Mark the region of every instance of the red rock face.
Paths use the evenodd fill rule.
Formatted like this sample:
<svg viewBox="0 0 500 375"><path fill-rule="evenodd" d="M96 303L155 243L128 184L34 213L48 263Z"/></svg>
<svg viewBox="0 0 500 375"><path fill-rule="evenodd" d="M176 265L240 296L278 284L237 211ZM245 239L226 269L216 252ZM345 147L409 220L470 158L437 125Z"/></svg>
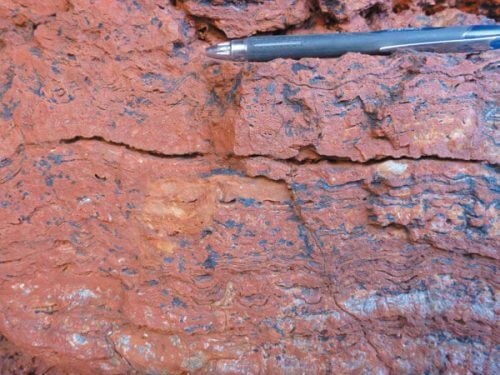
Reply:
<svg viewBox="0 0 500 375"><path fill-rule="evenodd" d="M407 27L408 17L413 18L410 23L413 27L419 25L423 26L430 23L439 23L438 19L442 18L446 13L453 13L458 8L473 13L487 15L492 18L499 18L499 13L498 6L496 7L489 1L443 0L356 0L352 1L332 0L318 0L319 9L334 20L339 23L339 27L345 30L357 31L359 29L380 29L380 23L386 27L391 24L397 23L402 27ZM463 22L464 17L468 19L468 15L458 12L457 15L459 19L455 20L455 24Z"/></svg>
<svg viewBox="0 0 500 375"><path fill-rule="evenodd" d="M207 18L212 24L225 33L226 37L233 38L243 37L260 32L266 32L285 29L286 27L301 24L309 18L311 4L306 0L217 0L211 1L189 0L181 0L182 8L189 14L194 16Z"/></svg>
<svg viewBox="0 0 500 375"><path fill-rule="evenodd" d="M390 156L397 157L407 156L417 158L425 155L470 160L486 160L494 163L499 161L494 134L496 130L489 113L496 107L494 95L498 73L491 67L496 54L492 52L472 61L447 55L441 56L423 53L394 57L388 63L387 58L349 54L335 61L306 59L299 62L286 60L248 66L243 75L239 100L239 111L235 119L235 143L234 150L237 155L267 155L278 158L295 158L303 147L311 147L320 155L362 161Z"/></svg>
<svg viewBox="0 0 500 375"><path fill-rule="evenodd" d="M492 23L484 17L450 8L453 2L326 2L278 1L44 1L7 0L0 4L0 366L1 374L56 374L271 373L283 374L402 373L498 373L497 292L498 237L498 57L496 53L441 55L409 52L379 57L350 54L337 59L290 61L280 60L258 64L216 62L203 56L207 42L271 31L298 33L411 26Z"/></svg>

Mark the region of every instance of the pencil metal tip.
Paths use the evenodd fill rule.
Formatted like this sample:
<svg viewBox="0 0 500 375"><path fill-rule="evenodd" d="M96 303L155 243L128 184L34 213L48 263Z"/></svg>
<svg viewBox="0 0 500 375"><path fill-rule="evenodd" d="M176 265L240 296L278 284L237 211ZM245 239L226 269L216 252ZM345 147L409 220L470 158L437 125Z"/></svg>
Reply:
<svg viewBox="0 0 500 375"><path fill-rule="evenodd" d="M223 59L231 59L231 43L229 42L224 42L208 47L206 50L206 55L212 58Z"/></svg>

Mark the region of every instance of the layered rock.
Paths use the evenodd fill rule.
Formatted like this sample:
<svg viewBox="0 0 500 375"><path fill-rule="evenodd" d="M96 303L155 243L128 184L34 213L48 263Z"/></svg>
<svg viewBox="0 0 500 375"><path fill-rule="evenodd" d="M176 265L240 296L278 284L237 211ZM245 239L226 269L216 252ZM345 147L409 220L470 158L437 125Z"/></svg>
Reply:
<svg viewBox="0 0 500 375"><path fill-rule="evenodd" d="M308 373L498 373L497 276L499 238L497 125L498 59L496 53L441 55L409 52L379 57L350 54L338 59L269 62L261 64L221 63L204 58L205 41L224 40L221 31L231 37L280 30L291 33L427 25L489 23L493 21L452 9L424 16L422 7L404 3L372 13L363 8L387 2L344 2L350 16L331 22L308 1L201 2L56 0L48 1L7 0L0 4L0 372L7 374ZM444 2L428 5L434 12Z"/></svg>
<svg viewBox="0 0 500 375"><path fill-rule="evenodd" d="M349 54L336 60L304 59L300 61L277 60L266 64L252 64L243 70L237 114L235 118L235 137L234 152L238 155L267 155L277 158L290 158L298 156L302 148L312 147L318 155L360 161L388 157L410 157L433 156L471 160L486 160L494 163L498 162L496 119L495 115L498 74L496 67L498 63L497 55L494 52L468 59L464 56L442 55L421 53L407 54L392 58Z"/></svg>
<svg viewBox="0 0 500 375"><path fill-rule="evenodd" d="M473 15L461 13L458 9L499 19L498 9L488 1L476 1L472 2L459 0L424 0L420 1L410 0L356 0L352 1L324 0L318 0L319 10L336 21L342 29L356 31L360 29L376 29L383 25L390 27L426 26L437 21L432 18L442 18L443 14L454 14L457 18L454 22L459 24L465 19L472 19Z"/></svg>
<svg viewBox="0 0 500 375"><path fill-rule="evenodd" d="M3 71L2 77L10 89L3 96L4 120L14 119L27 144L79 137L101 137L107 140L149 150L171 154L205 153L210 150L209 131L201 111L204 102L208 100L209 91L199 77L203 70L201 61L192 57L201 55L203 47L195 41L193 28L182 12L172 8L157 5L153 2L97 2L82 0L72 2L67 11L61 11L59 4L35 14L36 7L13 7L18 13L3 9L6 15L15 14L12 23L22 18L24 23L15 31L31 28L32 33L24 36L27 41L6 44L3 50L4 61L11 63Z"/></svg>
<svg viewBox="0 0 500 375"><path fill-rule="evenodd" d="M203 1L195 0L181 0L182 6L188 14L198 17L206 18L216 27L224 32L227 37L232 38L244 37L259 32L266 32L280 30L303 23L309 18L311 4L306 0L228 0Z"/></svg>
<svg viewBox="0 0 500 375"><path fill-rule="evenodd" d="M329 318L321 328L323 341L335 347L332 356L340 350L345 356L340 360L331 360L331 372L336 373L374 369L384 372L390 369L396 373L424 373L437 368L461 372L471 367L480 372L494 372L496 367L489 353L495 342L496 302L494 282L498 257L498 209L495 202L498 190L498 170L485 165L439 161L388 161L367 165L347 163L307 165L280 167L266 159L257 158L246 161L248 174L287 181L301 222L311 241L311 253L318 253L327 279L327 287L333 298ZM347 363L356 363L358 367L346 368Z"/></svg>
<svg viewBox="0 0 500 375"><path fill-rule="evenodd" d="M323 373L368 370L418 372L435 369L464 371L472 367L494 372L494 352L487 354L495 339L495 266L498 246L497 175L495 169L481 164L445 161L387 161L366 165L353 163L304 165L280 164L265 158L250 158L236 169L222 169L218 160L161 158L96 141L83 141L50 149L30 147L21 173L3 185L11 193L1 201L6 220L1 228L3 245L2 332L20 348L65 371L116 373L162 371L257 372L306 371ZM446 354L434 349L446 346Z"/></svg>

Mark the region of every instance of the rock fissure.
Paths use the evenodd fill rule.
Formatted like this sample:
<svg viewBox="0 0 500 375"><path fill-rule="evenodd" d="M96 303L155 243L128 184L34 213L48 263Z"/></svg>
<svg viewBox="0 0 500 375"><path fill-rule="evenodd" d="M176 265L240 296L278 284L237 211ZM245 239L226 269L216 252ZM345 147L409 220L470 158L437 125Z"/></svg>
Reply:
<svg viewBox="0 0 500 375"><path fill-rule="evenodd" d="M112 141L99 136L85 137L77 136L72 138L66 139L61 139L55 143L68 144L73 144L79 142L91 141L95 141L100 142L104 144L114 146L123 147L128 150L136 153L149 155L160 158L178 158L182 159L189 158L195 158L205 156L203 153L199 153L195 152L186 154L168 154L155 150L150 150L136 147L126 143Z"/></svg>

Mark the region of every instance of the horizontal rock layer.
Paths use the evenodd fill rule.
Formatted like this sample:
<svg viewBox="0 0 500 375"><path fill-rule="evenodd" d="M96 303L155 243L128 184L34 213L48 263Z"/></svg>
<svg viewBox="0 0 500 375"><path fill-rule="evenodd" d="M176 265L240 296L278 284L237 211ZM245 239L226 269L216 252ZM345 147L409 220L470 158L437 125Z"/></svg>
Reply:
<svg viewBox="0 0 500 375"><path fill-rule="evenodd" d="M368 165L325 163L295 166L261 158L249 159L237 169L220 169L219 162L202 159L163 159L95 141L83 141L49 150L32 147L25 153L22 172L3 185L10 193L2 198L2 242L9 245L2 252L3 277L1 330L12 342L63 368L114 373L159 371L163 368L173 372L201 369L217 372L233 368L239 371L264 372L285 370L324 372L369 369L420 372L434 368L464 370L477 365L484 369L494 366L488 351L494 342L495 310L494 283L498 229L496 200L497 176L495 169L482 164L439 161L387 161ZM452 354L449 359L431 347L445 345ZM48 344L53 355L44 354Z"/></svg>
<svg viewBox="0 0 500 375"><path fill-rule="evenodd" d="M203 1L195 0L181 0L182 7L189 14L198 17L207 17L214 26L223 31L227 37L232 38L244 37L259 32L268 32L283 29L289 26L300 24L307 20L310 15L310 3L306 0L258 0L254 1L228 0Z"/></svg>
<svg viewBox="0 0 500 375"><path fill-rule="evenodd" d="M408 54L392 58L348 54L332 64L331 60L305 59L299 61L278 60L269 63L249 65L242 75L237 114L235 118L235 141L234 150L237 155L267 155L281 159L296 157L302 148L311 146L320 156L336 157L359 161L388 157L407 157L435 156L471 160L486 160L493 163L498 162L495 92L498 88L497 54L493 52L470 59L450 55Z"/></svg>
<svg viewBox="0 0 500 375"><path fill-rule="evenodd" d="M223 63L205 59L203 53L209 42L270 31L298 33L408 26L492 23L484 17L447 8L456 2L391 2L227 1L176 1L7 0L0 6L0 372L7 374L312 373L498 373L497 292L498 237L498 57L495 53L443 55L410 52L380 57L350 54L338 59L289 61L279 60L263 64ZM347 15L332 15L338 5Z"/></svg>

